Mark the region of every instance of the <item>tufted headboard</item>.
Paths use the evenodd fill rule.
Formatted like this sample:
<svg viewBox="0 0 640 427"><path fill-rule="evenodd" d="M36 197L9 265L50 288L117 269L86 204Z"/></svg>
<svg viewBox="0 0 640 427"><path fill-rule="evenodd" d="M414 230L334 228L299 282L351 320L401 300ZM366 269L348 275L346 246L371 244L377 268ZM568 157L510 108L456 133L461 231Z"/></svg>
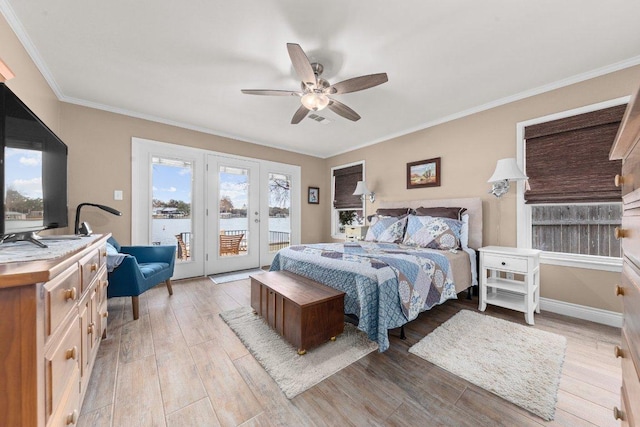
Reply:
<svg viewBox="0 0 640 427"><path fill-rule="evenodd" d="M379 208L399 208L406 207L415 209L419 207L462 207L466 208L469 215L469 247L476 249L482 247L483 229L482 206L482 200L479 198L458 198L456 199L426 199L407 201L381 201Z"/></svg>

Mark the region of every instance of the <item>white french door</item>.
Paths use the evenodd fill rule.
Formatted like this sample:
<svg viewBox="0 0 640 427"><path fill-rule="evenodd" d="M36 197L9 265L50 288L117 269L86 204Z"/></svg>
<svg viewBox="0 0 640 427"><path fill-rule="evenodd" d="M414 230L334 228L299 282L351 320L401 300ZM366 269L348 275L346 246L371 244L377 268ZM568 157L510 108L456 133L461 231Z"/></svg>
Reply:
<svg viewBox="0 0 640 427"><path fill-rule="evenodd" d="M300 206L301 200L300 167L257 159L226 155L205 150L137 138L132 138L132 219L131 242L135 245L169 244L176 245L177 255L174 279L186 278L259 267L269 265L280 248L300 243Z"/></svg>
<svg viewBox="0 0 640 427"><path fill-rule="evenodd" d="M210 245L207 249L206 274L211 274L260 267L260 223L261 219L260 198L260 166L258 162L235 158L212 155L207 155L207 228L208 232L207 239Z"/></svg>

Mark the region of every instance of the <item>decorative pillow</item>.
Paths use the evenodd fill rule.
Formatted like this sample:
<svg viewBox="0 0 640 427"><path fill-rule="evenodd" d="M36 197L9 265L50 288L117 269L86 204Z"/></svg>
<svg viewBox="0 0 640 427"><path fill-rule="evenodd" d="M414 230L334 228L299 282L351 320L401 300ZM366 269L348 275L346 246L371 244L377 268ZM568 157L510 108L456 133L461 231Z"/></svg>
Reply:
<svg viewBox="0 0 640 427"><path fill-rule="evenodd" d="M398 243L402 241L407 221L407 216L401 217L396 217L374 216L371 220L371 222L364 241L369 241L389 243Z"/></svg>
<svg viewBox="0 0 640 427"><path fill-rule="evenodd" d="M407 245L411 245L443 250L456 249L460 247L460 234L463 223L459 220L449 218L409 215L407 228L403 243Z"/></svg>
<svg viewBox="0 0 640 427"><path fill-rule="evenodd" d="M466 208L456 207L420 207L414 210L416 216L426 216L448 218L460 220L462 215L466 210Z"/></svg>
<svg viewBox="0 0 640 427"><path fill-rule="evenodd" d="M411 212L411 208L380 208L376 210L376 215L369 215L367 218L368 221L372 221L372 219L376 216L399 217L406 216Z"/></svg>

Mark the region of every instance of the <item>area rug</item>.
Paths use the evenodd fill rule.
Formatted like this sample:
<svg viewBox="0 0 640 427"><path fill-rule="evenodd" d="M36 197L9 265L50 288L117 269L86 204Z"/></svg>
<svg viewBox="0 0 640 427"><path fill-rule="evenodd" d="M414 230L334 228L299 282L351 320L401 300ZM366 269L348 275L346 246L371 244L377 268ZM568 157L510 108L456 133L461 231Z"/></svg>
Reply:
<svg viewBox="0 0 640 427"><path fill-rule="evenodd" d="M258 268L242 270L231 272L218 274L209 276L212 281L217 284L227 283L228 282L246 279L252 274L256 274L265 272L266 271Z"/></svg>
<svg viewBox="0 0 640 427"><path fill-rule="evenodd" d="M462 310L408 350L410 352L515 404L546 420L554 419L559 384L566 347L566 337L467 310Z"/></svg>
<svg viewBox="0 0 640 427"><path fill-rule="evenodd" d="M364 333L357 330L355 326L349 323L345 323L345 331L334 340L308 350L306 354L302 356L298 355L296 349L265 323L263 318L254 313L251 307L242 307L219 314L222 318L232 329L251 353L275 381L287 398L291 399L347 366L355 362L378 348L377 343L370 341Z"/></svg>

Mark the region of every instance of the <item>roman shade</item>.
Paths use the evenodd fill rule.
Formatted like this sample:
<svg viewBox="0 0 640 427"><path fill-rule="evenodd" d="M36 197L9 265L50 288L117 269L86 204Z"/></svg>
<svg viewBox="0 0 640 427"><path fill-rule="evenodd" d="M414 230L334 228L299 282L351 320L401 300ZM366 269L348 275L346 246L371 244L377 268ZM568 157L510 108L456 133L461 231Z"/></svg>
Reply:
<svg viewBox="0 0 640 427"><path fill-rule="evenodd" d="M524 132L525 140L525 173L529 178L529 188L525 193L525 203L568 203L591 202L621 202L621 189L614 186L614 175L621 173L621 160L609 161L609 153L625 110L626 104L525 127Z"/></svg>
<svg viewBox="0 0 640 427"><path fill-rule="evenodd" d="M358 209L362 209L362 200L360 196L353 195L358 181L362 180L363 172L363 168L362 164L356 165L338 169L334 169L333 173L334 179L334 208L339 209L347 209L351 208Z"/></svg>

